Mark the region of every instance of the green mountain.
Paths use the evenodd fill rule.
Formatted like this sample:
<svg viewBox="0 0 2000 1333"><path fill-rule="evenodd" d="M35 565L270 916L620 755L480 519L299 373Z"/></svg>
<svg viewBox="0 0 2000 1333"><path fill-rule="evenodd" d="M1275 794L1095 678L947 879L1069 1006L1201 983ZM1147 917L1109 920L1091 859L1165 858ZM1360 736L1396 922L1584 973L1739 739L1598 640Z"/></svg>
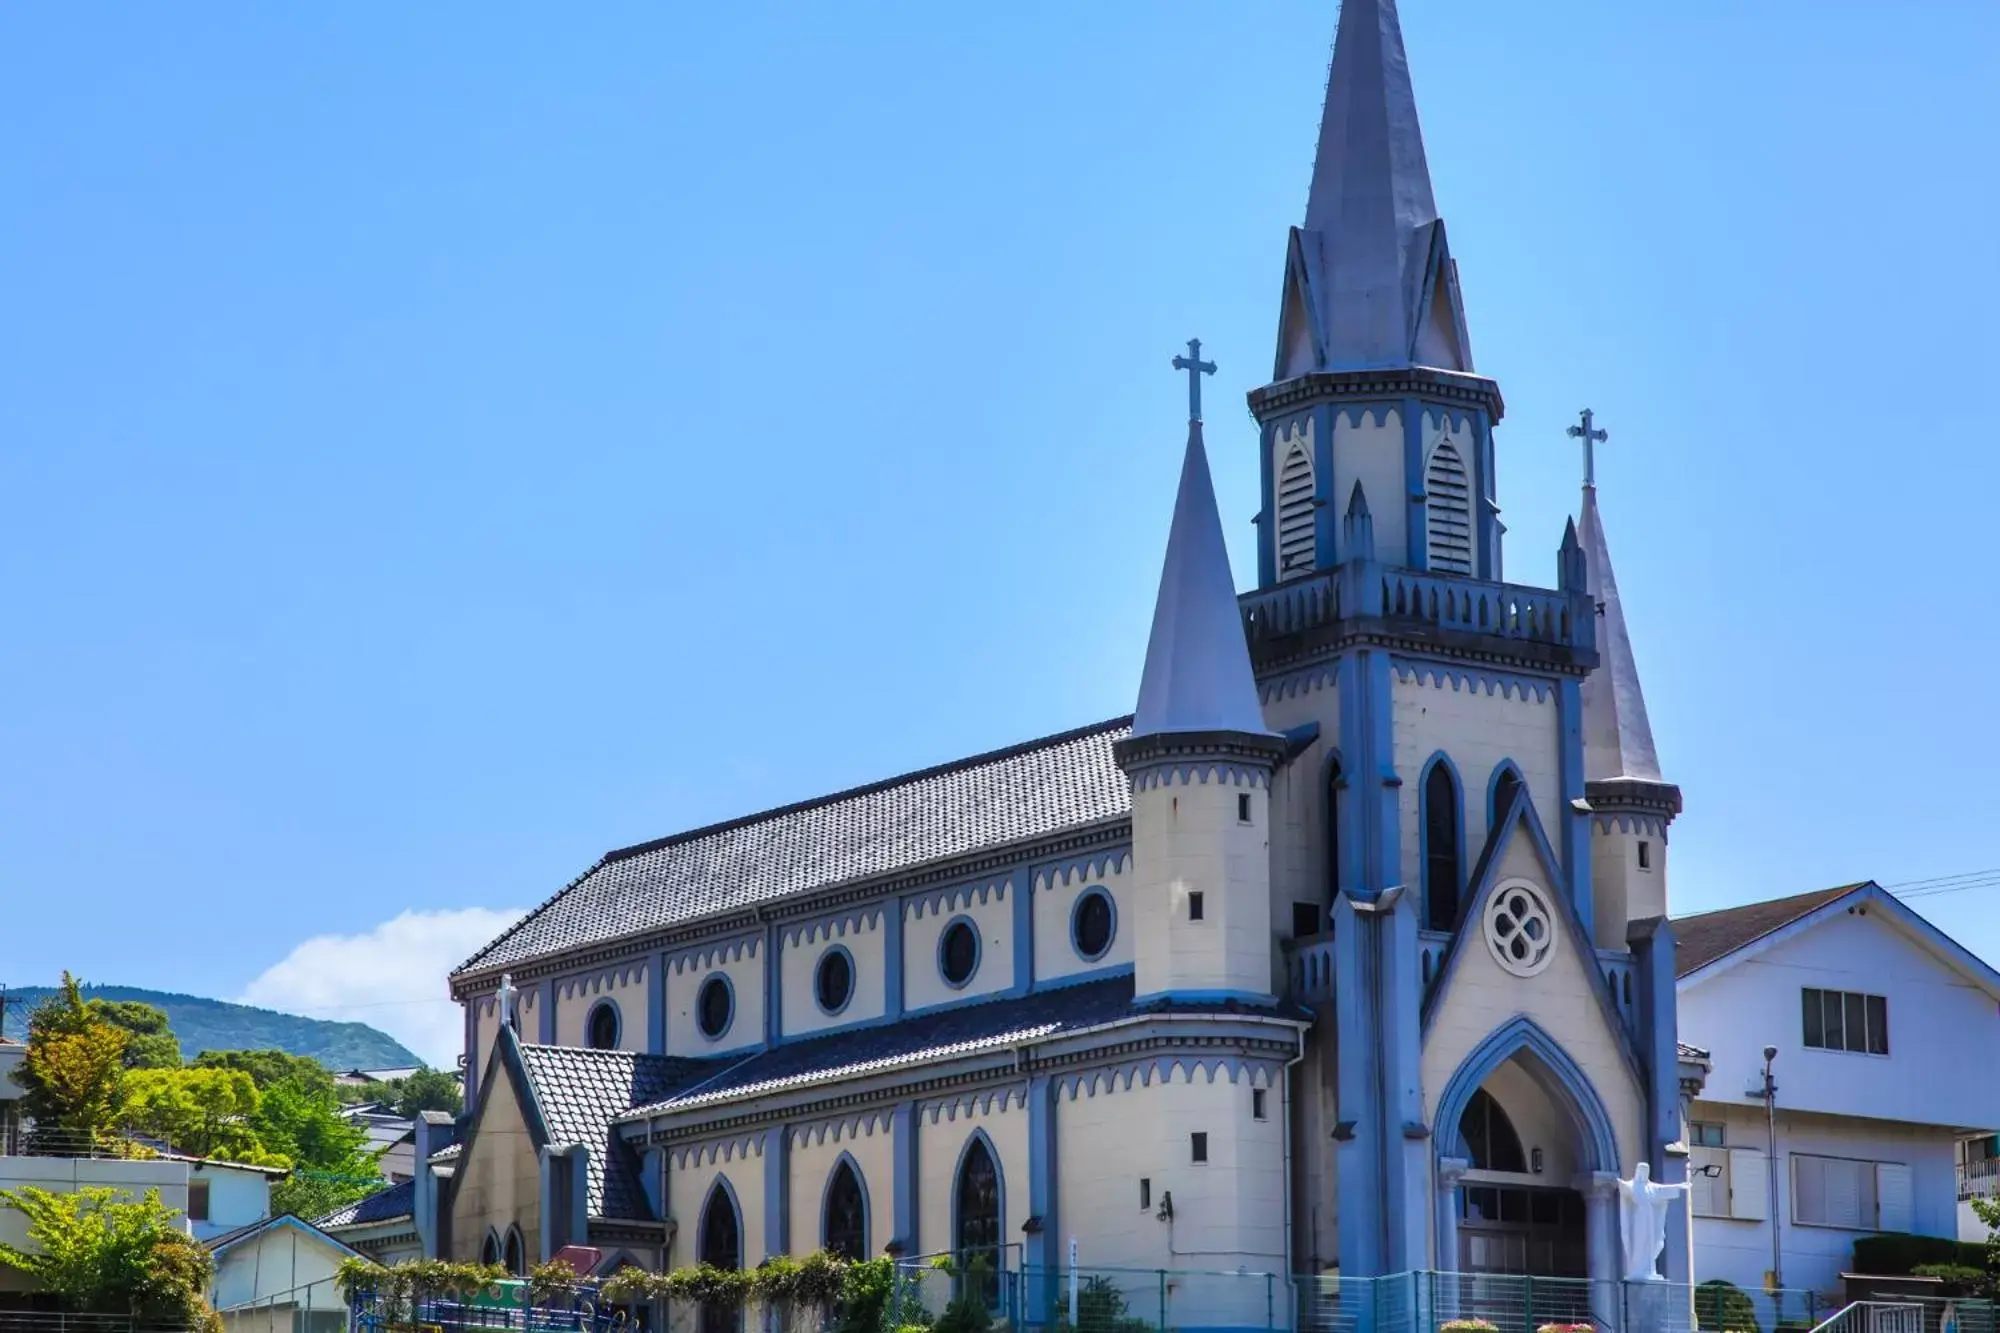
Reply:
<svg viewBox="0 0 2000 1333"><path fill-rule="evenodd" d="M205 1050L276 1049L316 1059L331 1070L396 1068L418 1065L419 1058L394 1039L367 1024L314 1019L200 997L113 985L83 987L86 998L147 1003L165 1011L186 1060ZM25 1038L28 1013L53 991L51 987L20 987L6 991L5 1036Z"/></svg>

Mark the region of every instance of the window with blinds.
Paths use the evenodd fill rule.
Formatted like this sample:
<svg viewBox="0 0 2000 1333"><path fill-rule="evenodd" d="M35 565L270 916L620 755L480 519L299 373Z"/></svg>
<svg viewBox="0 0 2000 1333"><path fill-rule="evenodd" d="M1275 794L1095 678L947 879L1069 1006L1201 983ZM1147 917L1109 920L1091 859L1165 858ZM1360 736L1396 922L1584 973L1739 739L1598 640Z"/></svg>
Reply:
<svg viewBox="0 0 2000 1333"><path fill-rule="evenodd" d="M1908 1231L1913 1219L1913 1180L1910 1166L1902 1164L1795 1154L1792 1158L1793 1192L1793 1221L1799 1224L1863 1231Z"/></svg>
<svg viewBox="0 0 2000 1333"><path fill-rule="evenodd" d="M1286 453L1277 481L1277 564L1279 579L1295 578L1311 572L1316 564L1315 514L1315 479L1311 456L1303 444L1294 444Z"/></svg>
<svg viewBox="0 0 2000 1333"><path fill-rule="evenodd" d="M1429 569L1441 572L1471 575L1474 571L1471 511L1471 488L1464 461L1451 440L1443 436L1433 448L1426 471L1426 532Z"/></svg>
<svg viewBox="0 0 2000 1333"><path fill-rule="evenodd" d="M1883 1055L1889 1054L1886 1000L1883 996L1802 987L1803 1041L1806 1048Z"/></svg>

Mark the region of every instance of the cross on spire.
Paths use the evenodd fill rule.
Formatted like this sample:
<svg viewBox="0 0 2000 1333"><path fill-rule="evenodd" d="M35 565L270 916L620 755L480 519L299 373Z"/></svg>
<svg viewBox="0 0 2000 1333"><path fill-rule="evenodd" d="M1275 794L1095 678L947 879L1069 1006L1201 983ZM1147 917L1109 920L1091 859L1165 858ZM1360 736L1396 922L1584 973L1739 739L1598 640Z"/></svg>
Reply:
<svg viewBox="0 0 2000 1333"><path fill-rule="evenodd" d="M1595 426L1594 412L1587 408L1581 411L1579 423L1567 428L1567 436L1582 441L1584 454L1584 486L1594 489L1594 445L1608 441L1608 432Z"/></svg>
<svg viewBox="0 0 2000 1333"><path fill-rule="evenodd" d="M1201 344L1199 339L1191 339L1187 344L1188 356L1174 356L1172 363L1174 369L1187 372L1189 377L1189 420L1193 422L1202 420L1200 376L1214 374L1218 367L1213 361L1203 361L1200 357Z"/></svg>

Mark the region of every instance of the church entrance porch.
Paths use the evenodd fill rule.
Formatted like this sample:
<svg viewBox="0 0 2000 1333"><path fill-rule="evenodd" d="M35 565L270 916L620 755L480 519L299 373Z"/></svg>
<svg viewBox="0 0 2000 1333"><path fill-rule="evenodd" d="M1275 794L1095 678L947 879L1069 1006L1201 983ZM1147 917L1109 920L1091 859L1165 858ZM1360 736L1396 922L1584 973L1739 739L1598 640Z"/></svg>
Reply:
<svg viewBox="0 0 2000 1333"><path fill-rule="evenodd" d="M1462 1187L1459 1262L1461 1272L1577 1278L1588 1276L1584 1197L1576 1190L1491 1184L1468 1184Z"/></svg>

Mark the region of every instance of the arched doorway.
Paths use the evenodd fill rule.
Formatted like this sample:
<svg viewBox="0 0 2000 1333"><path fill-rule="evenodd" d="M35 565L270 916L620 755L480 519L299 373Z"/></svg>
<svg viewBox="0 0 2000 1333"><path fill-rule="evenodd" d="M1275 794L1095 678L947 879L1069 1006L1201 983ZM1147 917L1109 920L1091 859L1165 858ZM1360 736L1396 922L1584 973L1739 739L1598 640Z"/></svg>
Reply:
<svg viewBox="0 0 2000 1333"><path fill-rule="evenodd" d="M974 1134L962 1154L954 1188L954 1248L961 1270L976 1287L990 1308L998 1303L1000 1269L1003 1265L1002 1242L1002 1196L998 1164L984 1134Z"/></svg>
<svg viewBox="0 0 2000 1333"><path fill-rule="evenodd" d="M1595 1242L1603 1252L1594 1252L1589 1206L1577 1185L1592 1173L1618 1170L1619 1158L1608 1114L1587 1078L1553 1039L1526 1017L1517 1017L1484 1040L1449 1080L1440 1099L1435 1129L1441 1166L1438 1237L1440 1266L1466 1273L1570 1277L1615 1276L1617 1257L1603 1247L1616 1244L1607 1234Z"/></svg>
<svg viewBox="0 0 2000 1333"><path fill-rule="evenodd" d="M723 1180L719 1179L711 1189L700 1219L696 1256L699 1263L722 1269L740 1269L742 1265L742 1246L740 1217L733 1196ZM737 1333L740 1320L740 1308L709 1303L702 1308L699 1321L700 1333Z"/></svg>

